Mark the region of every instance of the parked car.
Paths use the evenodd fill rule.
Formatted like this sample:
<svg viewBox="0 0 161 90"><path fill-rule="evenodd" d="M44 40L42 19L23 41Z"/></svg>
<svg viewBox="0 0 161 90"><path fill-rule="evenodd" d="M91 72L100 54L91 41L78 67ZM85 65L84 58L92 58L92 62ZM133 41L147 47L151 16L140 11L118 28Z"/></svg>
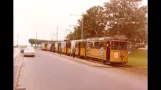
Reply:
<svg viewBox="0 0 161 90"><path fill-rule="evenodd" d="M24 53L24 57L27 56L33 56L34 58L35 54L35 49L32 47L27 47L26 49L25 47Z"/></svg>
<svg viewBox="0 0 161 90"><path fill-rule="evenodd" d="M24 53L24 49L26 48L21 48L21 53Z"/></svg>

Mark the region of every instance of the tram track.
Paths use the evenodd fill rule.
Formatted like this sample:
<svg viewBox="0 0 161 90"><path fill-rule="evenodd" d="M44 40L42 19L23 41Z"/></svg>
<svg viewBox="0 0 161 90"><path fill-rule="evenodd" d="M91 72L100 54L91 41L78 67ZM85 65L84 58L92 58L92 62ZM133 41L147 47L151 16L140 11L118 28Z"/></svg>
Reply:
<svg viewBox="0 0 161 90"><path fill-rule="evenodd" d="M141 74L146 75L148 74L148 70L143 68L139 68L126 65L124 66L119 67L121 66L115 66L112 68L116 68L124 70L133 72Z"/></svg>
<svg viewBox="0 0 161 90"><path fill-rule="evenodd" d="M146 75L148 74L148 70L145 68L140 68L131 66L124 64L126 65L122 65L116 64L117 65L106 64L112 67L113 68L120 69L133 72ZM88 59L85 60L87 60L95 63L104 64L101 62Z"/></svg>

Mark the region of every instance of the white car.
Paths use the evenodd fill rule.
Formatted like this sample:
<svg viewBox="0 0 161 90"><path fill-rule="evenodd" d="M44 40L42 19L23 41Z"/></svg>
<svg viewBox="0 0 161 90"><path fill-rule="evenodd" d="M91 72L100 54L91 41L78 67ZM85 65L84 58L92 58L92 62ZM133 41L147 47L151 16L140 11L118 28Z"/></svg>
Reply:
<svg viewBox="0 0 161 90"><path fill-rule="evenodd" d="M32 47L28 47L26 48L25 48L24 52L24 56L33 56L34 58L35 54L35 49Z"/></svg>

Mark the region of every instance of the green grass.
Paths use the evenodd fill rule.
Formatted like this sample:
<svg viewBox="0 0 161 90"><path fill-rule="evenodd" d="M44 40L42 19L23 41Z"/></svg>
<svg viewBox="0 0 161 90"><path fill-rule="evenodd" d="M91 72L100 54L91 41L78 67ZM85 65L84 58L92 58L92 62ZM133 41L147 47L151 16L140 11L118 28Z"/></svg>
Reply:
<svg viewBox="0 0 161 90"><path fill-rule="evenodd" d="M147 68L147 62L148 64L147 57L147 50L141 50L137 49L139 50L135 50L130 53L128 57L128 64L127 65L138 67Z"/></svg>

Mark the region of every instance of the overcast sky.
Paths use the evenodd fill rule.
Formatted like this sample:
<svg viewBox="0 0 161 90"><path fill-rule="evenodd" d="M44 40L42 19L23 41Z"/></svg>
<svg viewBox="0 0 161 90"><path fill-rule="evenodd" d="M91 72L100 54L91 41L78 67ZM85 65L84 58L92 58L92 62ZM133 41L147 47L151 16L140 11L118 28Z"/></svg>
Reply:
<svg viewBox="0 0 161 90"><path fill-rule="evenodd" d="M36 38L36 31L37 33L37 38L40 39L46 39L46 40L56 39L56 37L51 35L53 34L51 33L56 33L56 29L58 25L58 39L60 40L64 40L64 34L66 35L67 33L65 34L65 29L68 29L73 30L73 27L69 27L69 25L77 25L77 19L81 18L79 17L81 16L70 16L70 14L76 14L81 15L81 14L86 12L86 10L95 5L103 5L103 3L108 1L110 0L14 0L14 45L17 45L17 35L19 32L19 36L18 40L19 45L29 45L28 40L30 38ZM146 5L147 5L147 0L143 0L143 4Z"/></svg>

